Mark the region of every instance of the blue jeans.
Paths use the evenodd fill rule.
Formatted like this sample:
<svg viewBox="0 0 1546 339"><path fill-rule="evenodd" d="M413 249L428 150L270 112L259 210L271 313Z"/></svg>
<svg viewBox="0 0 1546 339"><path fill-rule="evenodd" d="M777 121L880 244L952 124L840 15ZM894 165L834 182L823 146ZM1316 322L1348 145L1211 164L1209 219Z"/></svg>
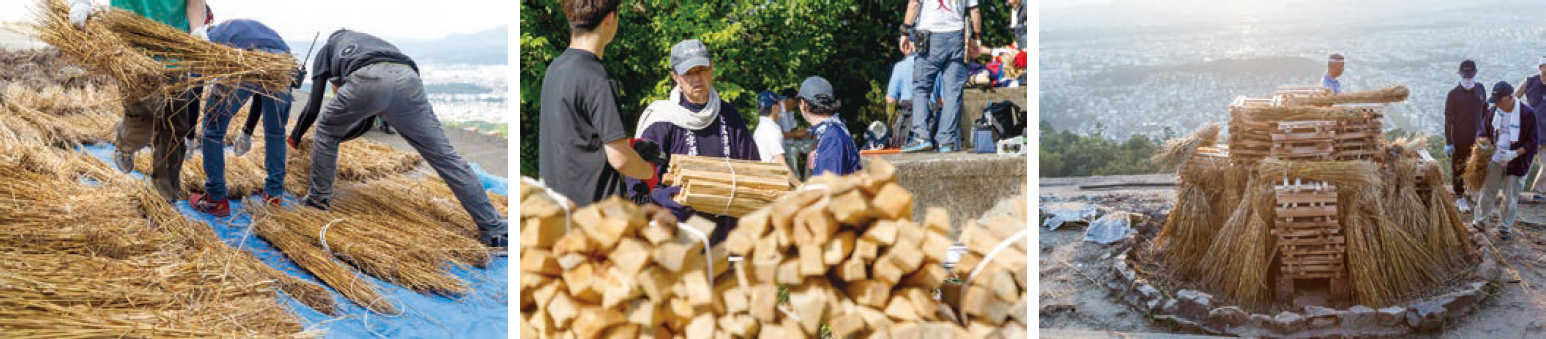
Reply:
<svg viewBox="0 0 1546 339"><path fill-rule="evenodd" d="M201 146L204 170L207 176L205 191L213 200L224 200L228 197L225 176L225 138L230 120L248 99L259 101L259 110L248 114L261 114L264 134L264 162L267 175L265 181L264 192L271 196L281 196L284 191L284 180L286 173L286 135L285 130L292 101L292 94L288 91L261 96L255 86L245 84L236 88L216 86L211 94L209 109L204 118Z"/></svg>
<svg viewBox="0 0 1546 339"><path fill-rule="evenodd" d="M913 98L930 98L936 86L942 86L943 112L934 112L934 108L927 104L915 104L911 128L915 140L933 140L936 145L953 145L959 147L960 133L960 123L964 86L967 80L967 68L964 62L964 44L963 31L930 34L928 50L917 55L914 66Z"/></svg>

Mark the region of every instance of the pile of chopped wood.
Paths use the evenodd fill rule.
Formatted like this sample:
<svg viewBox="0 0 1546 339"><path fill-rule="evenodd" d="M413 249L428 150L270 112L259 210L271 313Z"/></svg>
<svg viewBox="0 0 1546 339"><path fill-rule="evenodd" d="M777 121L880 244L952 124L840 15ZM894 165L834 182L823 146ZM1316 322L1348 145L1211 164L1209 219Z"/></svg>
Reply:
<svg viewBox="0 0 1546 339"><path fill-rule="evenodd" d="M726 272L728 264L723 249L715 251L712 267L705 258L703 239L655 221L670 213L653 205L642 208L617 196L576 210L564 199L551 195L534 182L524 178L521 185L521 308L523 337L556 337L562 334L581 338L657 336L685 335L692 338L709 337L716 325L715 311L728 306L714 293L734 282ZM712 229L713 223L696 218L687 223ZM756 324L747 318L736 324L755 328Z"/></svg>
<svg viewBox="0 0 1546 339"><path fill-rule="evenodd" d="M737 318L749 315L762 325L758 334L763 337L812 336L829 332L834 338L884 334L935 337L962 337L966 330L951 322L951 312L933 297L933 291L946 281L948 272L941 263L952 244L949 220L942 209L930 209L922 226L913 222L913 196L895 182L896 167L879 160L869 163L865 171L845 177L825 176L815 178L802 190L744 217L724 243L730 253L744 256L734 270L736 285L720 294L727 303L727 317ZM788 298L780 296L786 288Z"/></svg>
<svg viewBox="0 0 1546 339"><path fill-rule="evenodd" d="M969 251L963 255L954 268L955 275L966 278L958 301L951 301L959 315L963 315L968 331L975 337L1025 338L1028 321L1028 237L1023 233L1028 231L1027 202L1022 198L1015 203L1016 209L1007 214L993 217L981 221L971 220L963 226L960 241ZM944 292L948 297L954 293Z"/></svg>
<svg viewBox="0 0 1546 339"><path fill-rule="evenodd" d="M789 180L791 173L788 167L781 163L751 161L720 158L677 155L671 158L668 172L661 181L666 185L680 186L682 190L674 199L677 203L691 207L697 211L734 217L740 217L764 207L778 199L791 190Z"/></svg>

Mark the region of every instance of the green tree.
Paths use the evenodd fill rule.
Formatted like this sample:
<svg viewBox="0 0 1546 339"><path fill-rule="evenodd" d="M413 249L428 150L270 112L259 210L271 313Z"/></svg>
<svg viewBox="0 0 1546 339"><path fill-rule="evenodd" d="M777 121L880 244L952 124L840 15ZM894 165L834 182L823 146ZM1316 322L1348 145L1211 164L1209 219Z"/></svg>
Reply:
<svg viewBox="0 0 1546 339"><path fill-rule="evenodd" d="M695 1L637 0L623 2L619 12L620 29L602 62L619 84L623 123L631 130L643 108L651 102L666 98L673 84L669 76L669 48L678 41L694 38L704 41L714 55L715 87L721 97L737 108L748 122L756 122L755 92L796 88L805 77L821 76L831 81L843 106L840 112L852 131L859 131L870 122L884 119L884 86L893 63L902 58L896 47L897 28L905 11L906 0L791 0L785 1L743 0ZM521 57L520 112L520 171L523 176L536 177L541 87L547 64L567 47L569 30L558 0L522 0L520 32ZM1013 38L1007 27L1010 12L1004 1L987 0L982 3L985 45L994 46L1008 45Z"/></svg>

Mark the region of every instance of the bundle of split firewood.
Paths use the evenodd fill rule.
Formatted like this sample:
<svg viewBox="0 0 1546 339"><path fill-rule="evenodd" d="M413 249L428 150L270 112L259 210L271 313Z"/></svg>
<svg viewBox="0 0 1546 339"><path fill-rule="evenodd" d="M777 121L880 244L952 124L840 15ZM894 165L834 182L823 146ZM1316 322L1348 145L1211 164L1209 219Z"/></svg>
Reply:
<svg viewBox="0 0 1546 339"><path fill-rule="evenodd" d="M674 334L697 338L712 334L715 310L723 307L713 295L707 271L716 275L726 272L728 263L722 250L714 255L713 268L705 260L702 239L665 222L651 221L671 219L668 212L653 205L642 207L616 197L577 209L565 199L553 195L530 179L523 179L521 186L521 291L520 307L523 320L520 329L523 337L572 337L577 338L657 336L670 337ZM696 218L679 227L713 230L713 222ZM705 322L711 327L702 333Z"/></svg>
<svg viewBox="0 0 1546 339"><path fill-rule="evenodd" d="M1027 326L1028 254L1028 236L1013 237L1028 228L1026 206L1022 199L1011 213L978 221L968 221L963 227L960 239L969 252L963 254L953 270L967 285L950 285L942 289L949 303L954 306L958 315L964 315L968 331L975 337L1024 338Z"/></svg>
<svg viewBox="0 0 1546 339"><path fill-rule="evenodd" d="M913 196L895 183L896 168L882 161L872 161L863 172L844 177L826 176L815 178L803 188L763 209L742 217L724 244L730 253L744 257L733 270L736 285L722 294L730 317L750 316L761 324L759 337L819 336L830 334L833 338L864 337L882 335L937 338L965 337L965 329L949 321L949 311L936 301L932 292L948 278L942 262L951 245L949 218L942 209L929 209L924 226L912 222Z"/></svg>
<svg viewBox="0 0 1546 339"><path fill-rule="evenodd" d="M681 155L673 155L670 161L668 173L663 176L663 184L681 186L681 191L673 200L701 212L734 217L741 217L763 207L780 198L791 190L789 168L782 163L764 162Z"/></svg>

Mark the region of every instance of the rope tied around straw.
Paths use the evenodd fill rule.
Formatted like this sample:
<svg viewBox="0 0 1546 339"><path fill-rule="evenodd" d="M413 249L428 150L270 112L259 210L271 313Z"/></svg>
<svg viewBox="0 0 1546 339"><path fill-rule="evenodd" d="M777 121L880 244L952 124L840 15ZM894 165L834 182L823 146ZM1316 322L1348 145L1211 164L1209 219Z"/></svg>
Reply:
<svg viewBox="0 0 1546 339"><path fill-rule="evenodd" d="M327 241L326 235L328 230L332 225L345 219L339 217L338 219L334 219L326 223L320 228L318 236L319 240L323 250L327 253L331 255L337 255L337 253L333 252L330 248Z"/></svg>

